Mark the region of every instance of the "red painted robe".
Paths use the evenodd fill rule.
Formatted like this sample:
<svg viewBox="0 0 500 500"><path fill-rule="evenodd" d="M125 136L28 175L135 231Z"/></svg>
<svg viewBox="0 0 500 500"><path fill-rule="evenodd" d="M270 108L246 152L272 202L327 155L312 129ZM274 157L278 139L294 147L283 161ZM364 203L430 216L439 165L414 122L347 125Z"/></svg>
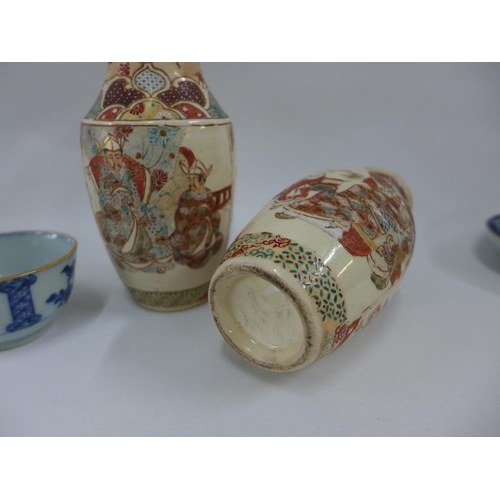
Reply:
<svg viewBox="0 0 500 500"><path fill-rule="evenodd" d="M142 201L146 202L149 195L146 189L147 180L144 166L129 156L125 155L123 157L123 163L129 170L131 174L131 178L135 185ZM89 165L97 186L99 186L100 174L101 169L105 162L105 158L99 155L92 158Z"/></svg>
<svg viewBox="0 0 500 500"><path fill-rule="evenodd" d="M178 206L175 216L176 229L170 237L170 242L173 252L174 261L192 268L199 268L205 265L208 261L221 247L223 238L222 234L219 230L220 224L220 213L216 210L213 195L210 189L206 188L199 196L191 191L184 192L179 199Z"/></svg>

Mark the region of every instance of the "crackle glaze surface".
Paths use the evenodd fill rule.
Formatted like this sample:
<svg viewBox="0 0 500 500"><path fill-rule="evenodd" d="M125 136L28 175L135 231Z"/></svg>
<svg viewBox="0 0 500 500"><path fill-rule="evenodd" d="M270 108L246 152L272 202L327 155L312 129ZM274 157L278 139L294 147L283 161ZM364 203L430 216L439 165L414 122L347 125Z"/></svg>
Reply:
<svg viewBox="0 0 500 500"><path fill-rule="evenodd" d="M227 243L231 213L234 166L233 134L230 121L213 97L204 81L198 63L110 63L101 93L82 125L81 141L86 183L96 220L108 252L120 276L136 301L146 307L158 310L170 310L190 307L206 300L208 284Z"/></svg>
<svg viewBox="0 0 500 500"><path fill-rule="evenodd" d="M277 370L296 369L334 350L373 319L386 304L394 292L410 261L413 250L415 233L411 209L411 195L401 179L390 172L380 169L346 170L329 170L301 180L281 192L248 224L228 250L212 281L210 300L215 319L222 334L238 352L260 366ZM308 328L312 333L302 347L309 350L306 357L301 350L291 353L273 346L253 348L254 343L247 341L248 332L234 318L234 312L224 305L221 297L230 296L230 289L236 282L234 278L241 273L246 275L254 273L272 282L276 279L281 292L289 295L302 316L305 332ZM251 293L252 281L247 279L249 297ZM254 355L254 349L259 350L259 356ZM253 310L258 315L259 306Z"/></svg>

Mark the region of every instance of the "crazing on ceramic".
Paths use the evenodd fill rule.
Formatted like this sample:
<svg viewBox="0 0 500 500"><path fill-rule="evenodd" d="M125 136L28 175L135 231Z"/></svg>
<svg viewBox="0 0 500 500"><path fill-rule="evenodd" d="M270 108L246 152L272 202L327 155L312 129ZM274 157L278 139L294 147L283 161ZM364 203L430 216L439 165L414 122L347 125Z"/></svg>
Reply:
<svg viewBox="0 0 500 500"><path fill-rule="evenodd" d="M6 349L20 345L39 336L53 320L58 313L60 308L69 300L73 286L74 280L76 241L74 246L63 258L59 258L54 262L47 263L34 270L15 274L11 276L0 276L0 349ZM2 240L8 239L10 234L2 234ZM15 237L21 233L14 233ZM31 251L35 252L36 248Z"/></svg>
<svg viewBox="0 0 500 500"><path fill-rule="evenodd" d="M210 290L210 301L215 320L224 338L243 356L260 366L275 370L290 370L299 368L332 351L369 323L388 302L410 261L414 245L414 224L411 212L411 196L401 179L389 172L380 169L346 170L327 171L301 180L283 191L270 202L241 233L225 254L223 262L213 278ZM268 316L275 314L255 303L250 309L232 302L231 296L236 293L241 302L254 295L254 287L267 302L278 295L275 291L285 294L297 310L302 329L291 334L295 340L288 342L285 332L276 343L271 330L285 318L278 309L275 323L250 318L265 311ZM268 280L274 288L264 288L260 279ZM268 335L257 333L258 328L270 330Z"/></svg>
<svg viewBox="0 0 500 500"><path fill-rule="evenodd" d="M230 121L210 93L197 63L111 63L100 96L83 123L81 140L86 182L92 206L102 238L120 276L137 302L152 309L165 310L189 307L206 300L209 281L226 247L231 215L232 188L234 168L233 135Z"/></svg>

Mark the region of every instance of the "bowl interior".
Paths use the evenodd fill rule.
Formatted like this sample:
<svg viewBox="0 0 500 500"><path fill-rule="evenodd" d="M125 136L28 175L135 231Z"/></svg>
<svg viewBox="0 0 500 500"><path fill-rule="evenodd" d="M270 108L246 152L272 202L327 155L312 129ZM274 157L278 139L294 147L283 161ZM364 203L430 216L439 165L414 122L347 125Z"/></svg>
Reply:
<svg viewBox="0 0 500 500"><path fill-rule="evenodd" d="M63 258L76 247L76 241L71 237L67 235L59 233L44 231L32 231L28 232L6 233L0 234L0 279L18 274L36 270L41 267Z"/></svg>

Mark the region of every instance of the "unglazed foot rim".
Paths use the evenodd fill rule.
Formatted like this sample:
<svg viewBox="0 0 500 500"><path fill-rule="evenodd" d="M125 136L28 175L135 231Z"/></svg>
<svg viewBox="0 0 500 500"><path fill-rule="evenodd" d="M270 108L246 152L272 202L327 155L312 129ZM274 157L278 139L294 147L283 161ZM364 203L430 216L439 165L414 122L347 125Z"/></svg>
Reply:
<svg viewBox="0 0 500 500"><path fill-rule="evenodd" d="M288 286L283 278L274 272L258 267L253 266L249 263L239 263L228 266L212 280L209 293L209 301L215 322L221 334L231 347L244 358L258 366L273 371L285 372L299 369L315 360L317 356L313 349L314 326L308 319L311 313L307 311L307 304L302 301L297 293ZM283 302L293 306L293 311L290 315L298 320L296 327L295 341L289 347L278 347L282 339L275 338L272 331L264 331L263 336L267 335L269 344L255 340L255 327L253 332L245 328L235 317L241 313L241 306L231 307L231 303L227 298L228 293L234 293L235 282L247 279L252 279L256 282L265 282L283 295ZM257 305L264 306L266 300L261 300L265 293L257 297Z"/></svg>
<svg viewBox="0 0 500 500"><path fill-rule="evenodd" d="M127 286L132 297L137 304L147 309L162 312L177 311L194 307L202 304L207 301L209 282L191 289L179 291L167 292L152 292L140 290Z"/></svg>

